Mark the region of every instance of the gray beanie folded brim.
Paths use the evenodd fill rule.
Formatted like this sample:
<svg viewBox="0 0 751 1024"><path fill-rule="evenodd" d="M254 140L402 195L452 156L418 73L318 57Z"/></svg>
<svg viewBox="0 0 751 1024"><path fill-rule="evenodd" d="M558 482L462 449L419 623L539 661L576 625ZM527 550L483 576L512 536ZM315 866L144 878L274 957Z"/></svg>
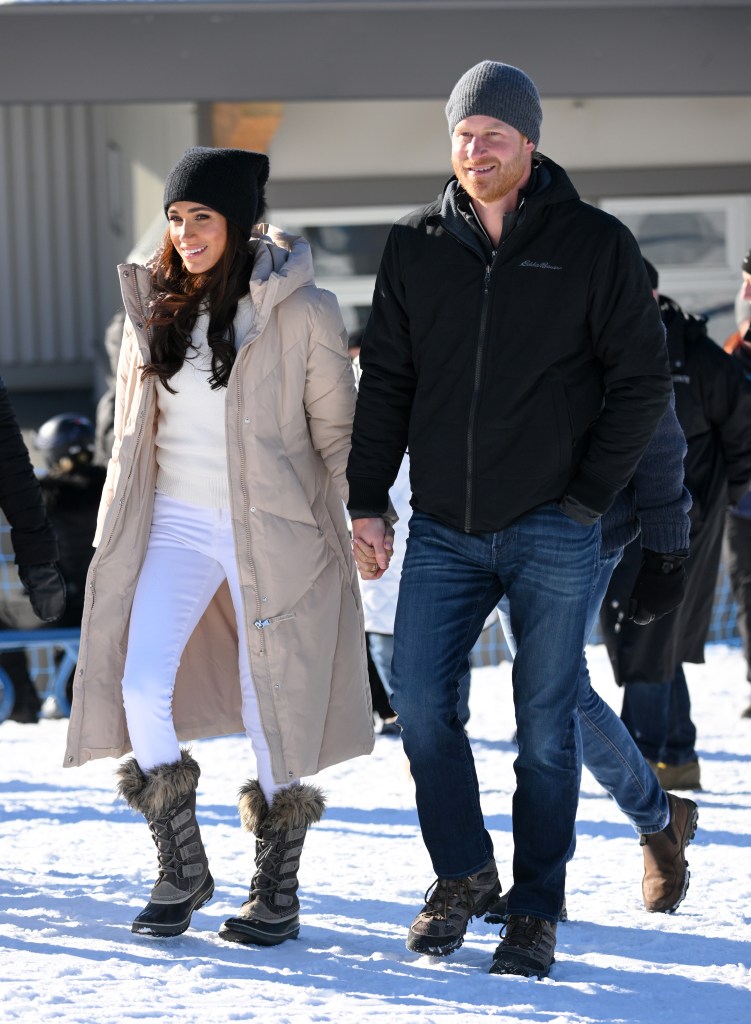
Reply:
<svg viewBox="0 0 751 1024"><path fill-rule="evenodd" d="M457 124L465 118L478 115L494 118L512 126L536 146L539 142L542 113L539 94L532 80L521 70L508 64L485 60L471 68L459 79L452 91L446 106L446 114L451 135Z"/></svg>

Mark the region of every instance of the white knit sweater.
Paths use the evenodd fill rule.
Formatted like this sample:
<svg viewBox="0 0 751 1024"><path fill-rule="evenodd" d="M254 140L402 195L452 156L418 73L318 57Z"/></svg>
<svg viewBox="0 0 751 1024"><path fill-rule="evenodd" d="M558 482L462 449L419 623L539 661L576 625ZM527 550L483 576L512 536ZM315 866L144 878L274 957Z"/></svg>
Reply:
<svg viewBox="0 0 751 1024"><path fill-rule="evenodd" d="M226 451L225 404L226 388L211 389L208 382L211 375L211 350L207 341L209 314L200 313L191 335L192 346L180 370L168 381L176 393L172 395L160 382L157 387L158 415L156 439L156 454L158 469L156 484L157 491L186 503L203 507L224 508L229 507L229 492ZM255 310L248 295L240 299L234 323L236 344L239 349L253 324Z"/></svg>

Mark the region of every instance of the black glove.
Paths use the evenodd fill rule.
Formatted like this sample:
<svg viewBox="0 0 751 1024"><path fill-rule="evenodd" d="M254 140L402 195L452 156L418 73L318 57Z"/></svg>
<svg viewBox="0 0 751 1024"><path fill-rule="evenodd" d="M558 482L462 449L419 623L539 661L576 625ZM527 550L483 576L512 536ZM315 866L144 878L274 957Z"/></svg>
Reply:
<svg viewBox="0 0 751 1024"><path fill-rule="evenodd" d="M674 610L681 602L684 596L686 584L686 572L684 567L685 555L671 553L665 554L643 549L641 566L635 582L628 606L628 617L638 625L646 625Z"/></svg>
<svg viewBox="0 0 751 1024"><path fill-rule="evenodd" d="M56 562L19 566L18 572L25 591L29 597L32 608L37 617L48 624L56 621L64 614L66 602L66 589L64 580Z"/></svg>

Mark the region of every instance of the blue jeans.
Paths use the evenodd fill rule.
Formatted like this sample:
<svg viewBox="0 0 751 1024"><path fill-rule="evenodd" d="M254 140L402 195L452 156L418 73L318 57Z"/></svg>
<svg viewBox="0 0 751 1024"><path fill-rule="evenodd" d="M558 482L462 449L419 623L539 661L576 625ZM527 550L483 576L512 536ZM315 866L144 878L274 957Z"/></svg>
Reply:
<svg viewBox="0 0 751 1024"><path fill-rule="evenodd" d="M375 664L388 696L392 697L392 689L390 681L394 644L393 634L369 633L369 640L371 656ZM465 672L457 682L458 696L458 703L457 712L460 721L465 728L470 718L469 701L471 674L470 663L468 658Z"/></svg>
<svg viewBox="0 0 751 1024"><path fill-rule="evenodd" d="M665 683L637 682L625 684L621 718L644 756L650 760L676 766L685 764L697 759L695 748L696 729L691 717L690 697L682 666L678 665L673 679Z"/></svg>
<svg viewBox="0 0 751 1024"><path fill-rule="evenodd" d="M391 684L416 791L416 802L423 838L438 877L459 878L477 872L494 854L482 814L477 776L469 742L457 714L457 684L485 620L505 590L510 596L512 627L519 644L512 673L519 751L514 766L517 783L512 812L514 843L514 888L509 901L510 913L557 920L564 896L566 858L573 836L579 789L575 734L577 682L593 580L599 554L600 526L582 526L567 518L555 503L544 504L497 533L465 534L417 511L411 519L396 614Z"/></svg>
<svg viewBox="0 0 751 1024"><path fill-rule="evenodd" d="M582 760L597 781L613 798L625 815L629 818L638 834L651 834L662 830L668 822L669 807L666 795L623 722L593 688L585 655L582 651L578 682L576 739L580 775ZM621 549L601 557L592 592L585 634L588 642L594 628L611 576L622 555ZM503 598L499 606L501 622L512 656L517 646L510 626L507 598ZM567 858L573 858L575 847L575 836Z"/></svg>

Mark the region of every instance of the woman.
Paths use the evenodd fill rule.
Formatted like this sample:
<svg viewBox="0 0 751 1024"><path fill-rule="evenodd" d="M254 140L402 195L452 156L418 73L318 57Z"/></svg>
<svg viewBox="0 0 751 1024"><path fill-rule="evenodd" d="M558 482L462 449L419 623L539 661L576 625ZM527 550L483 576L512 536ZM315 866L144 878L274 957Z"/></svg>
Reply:
<svg viewBox="0 0 751 1024"><path fill-rule="evenodd" d="M199 766L178 740L245 731L251 740L259 774L240 790L241 825L256 836L256 862L248 899L219 932L227 940L271 946L298 934L297 868L306 830L324 811L322 792L299 779L334 763L371 751L374 741L359 595L342 504L356 389L336 298L315 287L307 242L253 227L263 215L268 158L243 150L196 148L187 151L165 181L164 207L169 223L162 249L146 268L134 264L120 268L126 322L118 371L115 437L89 578L65 764L76 765L95 757L135 754L118 768L119 791L147 820L158 850L159 875L147 906L133 923L133 931L159 935L179 935L189 926L191 913L212 897L213 882L194 813Z"/></svg>

